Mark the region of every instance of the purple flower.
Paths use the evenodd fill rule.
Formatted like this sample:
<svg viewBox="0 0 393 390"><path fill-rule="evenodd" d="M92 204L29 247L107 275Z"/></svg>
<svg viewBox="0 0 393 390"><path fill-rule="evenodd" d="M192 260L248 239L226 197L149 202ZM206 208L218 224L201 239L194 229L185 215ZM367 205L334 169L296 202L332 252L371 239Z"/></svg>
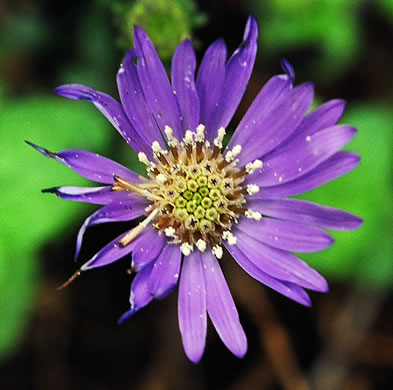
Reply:
<svg viewBox="0 0 393 390"><path fill-rule="evenodd" d="M305 289L325 292L329 289L324 278L291 252L314 252L328 248L334 241L323 228L338 230L354 230L362 224L361 219L344 211L288 197L308 191L347 173L357 166L359 158L355 153L339 151L355 136L355 128L337 124L346 104L340 100L331 100L308 114L313 98L313 86L308 82L293 88L294 70L285 60L282 65L285 73L272 77L262 89L239 124L227 148L222 145L225 132L246 88L254 63L257 47L257 23L251 16L246 25L243 41L227 62L226 46L222 40L215 41L205 53L196 76L196 61L191 42L187 39L179 45L172 58L171 83L151 41L142 28L136 27L134 33L135 48L127 53L117 75L117 81L121 104L109 96L82 85L64 85L55 89L58 94L72 99L90 101L104 115L137 153L141 162L146 165L147 177L143 177L100 155L80 150L66 150L54 153L32 144L41 153L65 164L82 176L104 185L95 188L62 187L45 190L66 199L97 204L104 206L87 218L78 234L76 256L79 252L85 230L90 226L108 222L127 221L144 217L137 226L113 240L82 266L72 279L84 271L109 264L132 252L132 267L137 273L131 285L131 309L122 316L121 323L155 298L163 298L179 284L178 303L179 325L185 351L189 359L196 364L204 352L208 314L223 343L238 357L243 357L247 349L247 341L233 300L220 266L224 247L250 276L295 301L307 306L312 305Z"/></svg>

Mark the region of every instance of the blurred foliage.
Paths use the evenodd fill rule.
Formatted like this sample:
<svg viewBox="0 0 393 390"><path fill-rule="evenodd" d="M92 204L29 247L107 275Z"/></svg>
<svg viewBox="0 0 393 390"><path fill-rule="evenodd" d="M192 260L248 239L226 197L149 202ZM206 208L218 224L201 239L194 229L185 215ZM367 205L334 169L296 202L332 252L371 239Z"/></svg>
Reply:
<svg viewBox="0 0 393 390"><path fill-rule="evenodd" d="M356 231L347 233L337 232L331 232L336 241L335 245L326 251L313 254L302 255L310 264L323 272L330 279L346 280L382 289L391 287L393 278L393 264L392 260L393 246L393 179L392 171L393 161L392 149L393 145L393 113L390 106L370 104L363 104L349 108L342 121L357 127L358 132L356 136L346 149L359 153L362 159L358 168L349 174L311 192L301 196L302 198L347 210L361 216L364 220L364 225Z"/></svg>
<svg viewBox="0 0 393 390"><path fill-rule="evenodd" d="M133 29L134 25L140 25L148 33L155 45L159 54L163 61L168 61L179 43L186 38L191 38L193 28L200 26L205 23L206 19L204 15L198 12L194 2L191 0L173 0L169 2L166 0L138 0L136 1L124 1L116 3L113 8L115 13L120 19L119 23L123 36L120 41L120 45L124 50L128 50L132 45Z"/></svg>
<svg viewBox="0 0 393 390"><path fill-rule="evenodd" d="M268 0L263 2L255 1L261 31L260 38L265 49L274 52L282 52L295 49L315 49L317 54L314 61L308 64L307 71L318 73L318 78L327 81L339 75L350 67L359 52L361 41L361 29L357 10L364 4L364 0L323 0L319 1L307 0Z"/></svg>
<svg viewBox="0 0 393 390"><path fill-rule="evenodd" d="M20 337L30 313L34 308L35 293L40 266L37 257L39 249L50 239L55 239L59 234L64 232L78 216L87 214L87 205L77 205L42 194L39 189L68 183L72 185L82 185L87 182L74 173L67 167L45 158L22 141L26 139L55 150L70 148L83 148L94 151L102 151L112 133L108 129L107 121L91 107L55 97L36 97L22 100L4 102L0 107L0 130L2 149L0 172L2 183L0 192L2 203L0 210L0 287L0 307L2 323L0 330L0 359L4 356Z"/></svg>

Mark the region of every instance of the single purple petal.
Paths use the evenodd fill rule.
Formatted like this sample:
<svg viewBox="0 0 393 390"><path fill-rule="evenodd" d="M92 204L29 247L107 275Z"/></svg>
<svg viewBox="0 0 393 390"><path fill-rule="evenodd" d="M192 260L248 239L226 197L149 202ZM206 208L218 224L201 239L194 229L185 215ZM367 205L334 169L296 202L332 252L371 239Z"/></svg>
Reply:
<svg viewBox="0 0 393 390"><path fill-rule="evenodd" d="M317 291L325 292L329 289L326 281L321 275L302 260L289 252L274 248L259 241L253 238L249 235L237 229L234 233L237 239L237 247L250 261L264 272L274 278L284 281L293 283L305 288Z"/></svg>
<svg viewBox="0 0 393 390"><path fill-rule="evenodd" d="M281 281L269 275L264 272L254 264L242 253L238 247L231 245L226 245L226 247L238 264L253 278L269 287L287 297L303 305L307 306L311 306L311 301L307 293L303 289L303 288L293 283Z"/></svg>
<svg viewBox="0 0 393 390"><path fill-rule="evenodd" d="M72 84L68 85L63 85L56 88L55 91L57 94L73 100L86 100L92 103L109 121L122 136L131 147L137 152L145 152L149 148L136 131L129 121L127 116L122 107L117 101L108 95L85 86L77 84Z"/></svg>
<svg viewBox="0 0 393 390"><path fill-rule="evenodd" d="M195 251L185 258L183 265L179 284L178 301L178 312L179 326L184 349L187 356L193 363L198 363L202 356L205 347L207 326L206 303L206 294L203 268L201 258L201 252Z"/></svg>
<svg viewBox="0 0 393 390"><path fill-rule="evenodd" d="M176 286L179 278L180 267L182 254L179 245L166 245L154 263L153 269L150 276L148 286L150 293L156 298L163 298Z"/></svg>
<svg viewBox="0 0 393 390"><path fill-rule="evenodd" d="M345 211L330 207L324 206L303 200L293 199L268 199L262 200L258 199L249 201L248 204L251 209L265 215L272 217L300 223L308 224L330 229L341 231L348 231L355 230L360 227L363 221L358 217Z"/></svg>
<svg viewBox="0 0 393 390"><path fill-rule="evenodd" d="M119 320L118 323L121 324L142 308L149 304L153 298L148 288L148 282L153 266L152 262L141 269L136 275L131 284L130 301L131 306L130 310L124 313Z"/></svg>
<svg viewBox="0 0 393 390"><path fill-rule="evenodd" d="M265 119L271 116L272 111L280 107L287 97L292 88L292 80L287 74L272 77L264 86L249 108L236 130L227 148L232 148L238 144L243 145L251 138L254 140L255 133L260 131L260 123L264 124Z"/></svg>
<svg viewBox="0 0 393 390"><path fill-rule="evenodd" d="M133 268L137 271L143 267L148 263L156 259L161 252L163 247L166 242L166 238L164 234L159 235L157 231L155 230L150 225L145 228L143 236L141 236L137 246L132 255L133 261Z"/></svg>
<svg viewBox="0 0 393 390"><path fill-rule="evenodd" d="M195 130L199 123L199 100L195 84L195 78L196 60L194 51L190 40L184 40L177 48L172 59L172 70L171 75L173 88L176 93L176 97L180 111L183 134L188 130L196 131Z"/></svg>
<svg viewBox="0 0 393 390"><path fill-rule="evenodd" d="M247 350L247 339L239 320L239 316L234 302L219 264L214 256L209 252L204 252L201 257L202 259L206 290L207 304L207 310L213 324L222 341L231 352L238 357L243 357Z"/></svg>
<svg viewBox="0 0 393 390"><path fill-rule="evenodd" d="M253 199L268 199L296 195L309 191L341 176L344 175L354 169L360 163L360 158L356 153L350 152L338 152L306 174L294 180L278 185L264 188L259 192L253 196Z"/></svg>
<svg viewBox="0 0 393 390"><path fill-rule="evenodd" d="M132 199L115 201L101 208L87 218L82 225L78 233L76 246L75 259L78 257L81 247L85 231L88 227L104 223L112 222L127 221L137 218L144 214L145 214L145 209L148 203L144 198L136 198Z"/></svg>
<svg viewBox="0 0 393 390"><path fill-rule="evenodd" d="M223 83L221 96L214 121L212 125L212 129L216 129L227 126L232 118L236 110L245 91L254 65L257 49L258 28L257 23L254 17L250 16L247 22L244 34L243 41L230 58L225 68L225 78Z"/></svg>
<svg viewBox="0 0 393 390"><path fill-rule="evenodd" d="M134 43L137 56L137 68L139 79L141 83L146 100L162 132L163 132L166 125L170 126L173 130L174 136L181 140L182 133L179 110L176 99L164 68L161 61L158 56L153 44L148 36L139 26L134 27Z"/></svg>
<svg viewBox="0 0 393 390"><path fill-rule="evenodd" d="M332 245L334 241L328 233L318 228L286 221L273 219L264 217L261 221L256 222L252 220L242 217L237 227L241 230L257 240L267 244L273 247L285 250L297 252L313 252L325 249Z"/></svg>
<svg viewBox="0 0 393 390"><path fill-rule="evenodd" d="M294 81L295 77L295 72L291 64L284 58L281 61L281 66L284 71L291 80Z"/></svg>
<svg viewBox="0 0 393 390"><path fill-rule="evenodd" d="M289 137L296 129L309 109L313 99L313 86L309 83L304 83L290 91L277 105L273 110L266 112L263 108L259 106L259 112L252 116L246 114L236 131L230 145L231 147L239 143L242 147L242 152L239 156L239 162L240 166L245 164L268 153L274 149ZM255 112L256 108L253 103L250 108L251 112Z"/></svg>
<svg viewBox="0 0 393 390"><path fill-rule="evenodd" d="M356 132L354 128L342 125L340 126L335 126L325 129L313 134L312 136L308 135L289 144L287 148L282 149L282 152L264 160L263 167L255 172L251 179L252 183L261 186L271 186L293 180L307 173L340 150L352 139Z"/></svg>
<svg viewBox="0 0 393 390"><path fill-rule="evenodd" d="M56 160L66 165L83 177L101 183L110 184L114 184L113 176L118 176L130 182L135 183L140 182L140 176L123 166L109 159L94 153L81 150L66 150L55 153L34 144L28 141L24 141L45 156Z"/></svg>
<svg viewBox="0 0 393 390"><path fill-rule="evenodd" d="M122 104L130 122L146 143L148 146L148 153L151 158L151 146L154 141L158 141L163 148L165 146L160 132L154 120L153 114L146 100L139 78L135 61L137 61L136 52L135 50L130 50L124 58L121 66L117 74L117 81L119 93Z"/></svg>
<svg viewBox="0 0 393 390"><path fill-rule="evenodd" d="M80 202L84 202L94 204L105 205L110 203L114 201L125 200L131 199L136 197L136 195L133 195L129 192L113 192L111 186L93 187L83 187L65 186L60 187L56 187L42 190L43 193L53 193L62 199Z"/></svg>
<svg viewBox="0 0 393 390"><path fill-rule="evenodd" d="M206 136L210 141L217 136L217 129L212 126L213 122L221 96L223 83L225 78L225 65L227 54L226 46L223 40L217 40L210 45L204 55L198 71L196 82L196 86L199 98L200 106L200 117L199 121L206 126Z"/></svg>

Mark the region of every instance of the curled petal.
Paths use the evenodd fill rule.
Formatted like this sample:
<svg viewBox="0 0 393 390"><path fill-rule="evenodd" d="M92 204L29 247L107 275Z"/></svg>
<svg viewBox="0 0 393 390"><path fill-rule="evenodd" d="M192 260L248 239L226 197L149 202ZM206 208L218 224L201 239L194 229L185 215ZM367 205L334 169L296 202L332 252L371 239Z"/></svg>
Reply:
<svg viewBox="0 0 393 390"><path fill-rule="evenodd" d="M45 156L56 160L66 165L83 177L101 183L110 184L114 184L113 177L118 176L133 183L139 182L140 180L138 175L125 167L109 159L94 153L81 150L66 150L55 153L34 144L28 141L25 142Z"/></svg>
<svg viewBox="0 0 393 390"><path fill-rule="evenodd" d="M63 85L56 88L55 92L60 95L75 100L86 100L92 103L109 121L122 136L131 147L137 152L148 152L149 148L136 131L130 122L122 106L114 99L108 95L85 86L77 84L71 84L69 85Z"/></svg>
<svg viewBox="0 0 393 390"><path fill-rule="evenodd" d="M219 264L214 256L209 252L203 252L202 257L203 269L205 281L207 302L207 311L215 328L221 339L228 349L235 355L240 358L244 356L247 350L247 339L239 320L239 316L234 302Z"/></svg>

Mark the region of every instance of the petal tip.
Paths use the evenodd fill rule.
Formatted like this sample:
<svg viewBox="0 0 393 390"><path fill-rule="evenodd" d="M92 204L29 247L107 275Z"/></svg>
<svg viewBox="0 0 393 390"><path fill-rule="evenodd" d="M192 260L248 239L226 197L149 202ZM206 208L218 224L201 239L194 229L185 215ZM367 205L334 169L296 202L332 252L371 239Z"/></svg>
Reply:
<svg viewBox="0 0 393 390"><path fill-rule="evenodd" d="M284 57L281 61L281 66L284 71L290 80L293 82L295 78L295 73L294 69L290 63Z"/></svg>

